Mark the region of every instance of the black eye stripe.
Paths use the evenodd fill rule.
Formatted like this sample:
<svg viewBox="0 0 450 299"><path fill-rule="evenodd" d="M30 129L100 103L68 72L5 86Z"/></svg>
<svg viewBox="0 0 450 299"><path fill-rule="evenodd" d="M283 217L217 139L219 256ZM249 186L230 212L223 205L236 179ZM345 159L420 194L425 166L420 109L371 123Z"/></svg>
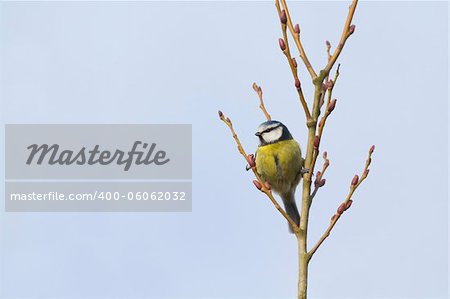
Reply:
<svg viewBox="0 0 450 299"><path fill-rule="evenodd" d="M274 126L276 127L272 127L267 129L262 132L263 133L267 133L279 127L280 126Z"/></svg>

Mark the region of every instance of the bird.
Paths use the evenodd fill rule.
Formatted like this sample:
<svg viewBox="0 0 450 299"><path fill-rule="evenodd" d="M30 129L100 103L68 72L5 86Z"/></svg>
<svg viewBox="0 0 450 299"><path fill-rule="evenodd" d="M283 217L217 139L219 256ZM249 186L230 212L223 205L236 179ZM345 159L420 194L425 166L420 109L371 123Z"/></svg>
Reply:
<svg viewBox="0 0 450 299"><path fill-rule="evenodd" d="M299 144L292 136L288 129L283 123L274 120L270 120L259 125L255 134L259 139L259 145L256 151L255 158L256 171L263 181L269 183L271 189L282 198L285 209L285 211L294 222L299 226L300 217L295 198L295 191L301 179L304 170L303 166L304 162ZM292 225L289 225L289 231L293 233Z"/></svg>

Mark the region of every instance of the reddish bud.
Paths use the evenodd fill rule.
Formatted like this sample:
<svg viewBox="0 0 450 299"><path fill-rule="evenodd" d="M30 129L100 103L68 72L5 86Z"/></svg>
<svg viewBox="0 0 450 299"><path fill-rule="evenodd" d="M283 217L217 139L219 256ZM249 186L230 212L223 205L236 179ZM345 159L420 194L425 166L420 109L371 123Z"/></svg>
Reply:
<svg viewBox="0 0 450 299"><path fill-rule="evenodd" d="M250 167L251 168L255 167L255 161L254 156L253 154L249 154L249 156L248 154L246 158L248 163L248 164Z"/></svg>
<svg viewBox="0 0 450 299"><path fill-rule="evenodd" d="M338 207L337 212L339 215L343 214L343 213L346 209L346 204L345 202L343 203Z"/></svg>
<svg viewBox="0 0 450 299"><path fill-rule="evenodd" d="M314 182L314 186L317 188L320 187L321 179L322 175L320 171L318 171L316 175L316 178Z"/></svg>
<svg viewBox="0 0 450 299"><path fill-rule="evenodd" d="M349 28L349 35L353 34L355 31L356 26L355 25L351 25Z"/></svg>
<svg viewBox="0 0 450 299"><path fill-rule="evenodd" d="M270 184L266 181L265 183L264 181L264 185L267 190L271 190L271 188Z"/></svg>
<svg viewBox="0 0 450 299"><path fill-rule="evenodd" d="M260 92L262 92L262 90L260 86L258 86L255 82L254 84L253 82L252 87L255 91L259 93Z"/></svg>
<svg viewBox="0 0 450 299"><path fill-rule="evenodd" d="M299 89L301 88L301 84L299 79L297 77L295 80L295 86L298 90Z"/></svg>
<svg viewBox="0 0 450 299"><path fill-rule="evenodd" d="M280 14L280 20L282 24L286 24L287 22L287 16L285 10L282 10Z"/></svg>
<svg viewBox="0 0 450 299"><path fill-rule="evenodd" d="M332 99L334 100L331 100L327 108L328 113L331 113L335 108L337 100L336 99Z"/></svg>
<svg viewBox="0 0 450 299"><path fill-rule="evenodd" d="M372 145L369 151L370 155L371 154L373 153L375 149L375 145Z"/></svg>
<svg viewBox="0 0 450 299"><path fill-rule="evenodd" d="M218 113L220 119L224 118L223 117L223 112L219 110Z"/></svg>
<svg viewBox="0 0 450 299"><path fill-rule="evenodd" d="M367 177L369 173L370 169L366 169L364 172L364 176Z"/></svg>
<svg viewBox="0 0 450 299"><path fill-rule="evenodd" d="M296 34L300 34L300 31L299 24L296 24L294 27L294 31Z"/></svg>
<svg viewBox="0 0 450 299"><path fill-rule="evenodd" d="M260 182L256 180L253 180L253 183L258 190L261 190L262 188L262 186Z"/></svg>
<svg viewBox="0 0 450 299"><path fill-rule="evenodd" d="M285 51L286 47L285 41L281 38L279 38L279 45L281 50L284 51Z"/></svg>
<svg viewBox="0 0 450 299"><path fill-rule="evenodd" d="M324 151L323 154L323 159L326 160L327 160L327 151Z"/></svg>
<svg viewBox="0 0 450 299"><path fill-rule="evenodd" d="M316 135L314 139L313 144L315 149L318 149L320 144L320 140L319 136Z"/></svg>
<svg viewBox="0 0 450 299"><path fill-rule="evenodd" d="M329 89L333 88L334 84L333 80L331 79L326 83L327 89Z"/></svg>
<svg viewBox="0 0 450 299"><path fill-rule="evenodd" d="M355 175L352 180L351 183L352 186L356 186L357 185L359 180L359 176L357 175Z"/></svg>
<svg viewBox="0 0 450 299"><path fill-rule="evenodd" d="M348 210L351 206L353 201L352 200L348 200L346 204L345 205L345 210Z"/></svg>
<svg viewBox="0 0 450 299"><path fill-rule="evenodd" d="M227 116L226 121L231 124L231 121Z"/></svg>
<svg viewBox="0 0 450 299"><path fill-rule="evenodd" d="M292 64L293 64L296 69L297 67L297 63L295 58L292 58Z"/></svg>
<svg viewBox="0 0 450 299"><path fill-rule="evenodd" d="M321 179L319 183L318 182L318 187L323 187L325 185L326 181L326 179Z"/></svg>
<svg viewBox="0 0 450 299"><path fill-rule="evenodd" d="M327 40L325 41L327 49L330 49L331 47L331 43Z"/></svg>

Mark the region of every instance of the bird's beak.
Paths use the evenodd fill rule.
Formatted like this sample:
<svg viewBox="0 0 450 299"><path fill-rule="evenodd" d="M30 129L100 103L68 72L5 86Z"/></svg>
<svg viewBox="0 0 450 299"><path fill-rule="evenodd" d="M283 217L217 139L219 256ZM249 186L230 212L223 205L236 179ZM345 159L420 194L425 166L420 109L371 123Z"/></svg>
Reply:
<svg viewBox="0 0 450 299"><path fill-rule="evenodd" d="M260 132L256 132L255 134L258 138L259 136L260 138L261 134Z"/></svg>

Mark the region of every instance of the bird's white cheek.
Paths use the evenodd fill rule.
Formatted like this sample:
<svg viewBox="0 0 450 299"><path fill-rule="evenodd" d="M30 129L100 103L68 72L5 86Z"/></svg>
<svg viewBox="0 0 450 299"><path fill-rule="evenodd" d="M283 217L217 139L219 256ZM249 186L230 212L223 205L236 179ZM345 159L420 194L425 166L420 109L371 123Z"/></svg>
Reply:
<svg viewBox="0 0 450 299"><path fill-rule="evenodd" d="M282 134L282 128L278 128L263 134L263 136L264 140L268 143L274 142L281 138Z"/></svg>

